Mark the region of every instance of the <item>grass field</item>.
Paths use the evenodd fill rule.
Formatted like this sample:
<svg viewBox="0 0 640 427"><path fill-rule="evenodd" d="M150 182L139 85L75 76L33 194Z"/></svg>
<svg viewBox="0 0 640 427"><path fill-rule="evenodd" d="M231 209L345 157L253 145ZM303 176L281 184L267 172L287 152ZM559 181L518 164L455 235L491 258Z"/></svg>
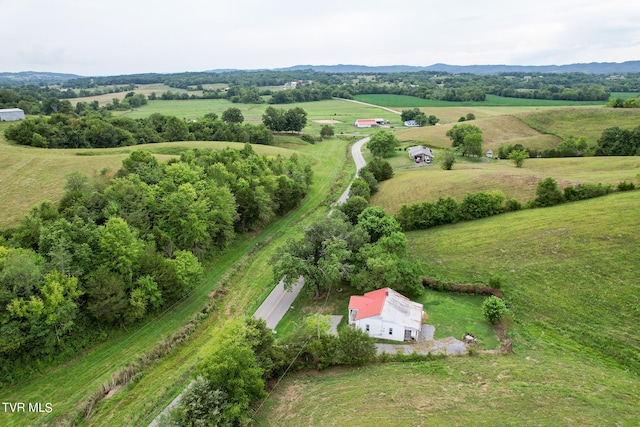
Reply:
<svg viewBox="0 0 640 427"><path fill-rule="evenodd" d="M45 200L57 202L64 193L63 186L66 182L65 176L74 171L80 171L91 178L105 168L117 171L121 166L121 162L133 150L139 149L151 151L161 160L167 160L180 151L190 148L209 148L222 149L226 147L242 147L241 143L194 141L153 144L109 149L41 149L10 144L4 138L3 130L8 125L3 122L0 127L0 200L3 214L0 218L0 228L15 226L26 213L34 206ZM254 145L255 151L260 154L276 155L281 154L287 156L292 152L278 147Z"/></svg>
<svg viewBox="0 0 640 427"><path fill-rule="evenodd" d="M459 159L451 171L444 171L437 165L395 171L394 178L380 183L380 191L372 197L371 203L382 207L390 214L395 214L402 204L423 201L435 201L441 197L452 196L460 201L466 194L490 190L501 190L507 198L514 198L524 203L534 198L538 182L548 177L554 178L560 187L582 183L597 183L617 185L622 180L637 182L636 178L640 171L640 157L586 157L584 158L526 159L523 168L516 168L510 160L493 160L486 162L470 162Z"/></svg>
<svg viewBox="0 0 640 427"><path fill-rule="evenodd" d="M392 363L353 369L336 369L321 373L303 373L286 379L269 398L259 414L261 426L336 425L370 426L494 425L587 426L616 425L636 425L640 419L640 383L637 379L640 369L640 339L635 329L640 319L640 271L635 267L640 261L640 192L635 191L551 208L523 211L482 220L408 233L411 247L431 276L463 283L485 280L493 274L504 278L503 289L514 319L510 329L515 354L509 355L485 355L415 363Z"/></svg>
<svg viewBox="0 0 640 427"><path fill-rule="evenodd" d="M572 101L531 99L503 97L494 95L486 95L485 101L470 101L460 102L433 100L404 95L384 94L366 94L353 96L356 100L386 107L397 108L403 107L407 108L420 107L445 107L476 106L495 107L499 106L518 107L547 107L551 106L560 107L565 106L604 105L603 101Z"/></svg>
<svg viewBox="0 0 640 427"><path fill-rule="evenodd" d="M589 109L566 109L554 111L547 111L518 115L518 117L530 126L538 131L556 135L564 139L570 136L585 136L590 144L596 143L604 129L616 126L628 129L634 128L640 125L640 109Z"/></svg>

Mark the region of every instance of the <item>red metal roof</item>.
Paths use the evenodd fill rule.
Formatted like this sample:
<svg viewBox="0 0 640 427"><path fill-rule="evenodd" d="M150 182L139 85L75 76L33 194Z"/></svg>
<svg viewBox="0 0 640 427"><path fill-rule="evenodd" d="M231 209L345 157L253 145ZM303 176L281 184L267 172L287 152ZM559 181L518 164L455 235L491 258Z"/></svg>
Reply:
<svg viewBox="0 0 640 427"><path fill-rule="evenodd" d="M349 309L354 309L359 310L355 319L356 320L382 314L381 313L388 293L388 288L384 288L366 293L362 296L350 296Z"/></svg>
<svg viewBox="0 0 640 427"><path fill-rule="evenodd" d="M355 121L359 124L366 124L373 125L377 124L377 121L374 119L359 119Z"/></svg>

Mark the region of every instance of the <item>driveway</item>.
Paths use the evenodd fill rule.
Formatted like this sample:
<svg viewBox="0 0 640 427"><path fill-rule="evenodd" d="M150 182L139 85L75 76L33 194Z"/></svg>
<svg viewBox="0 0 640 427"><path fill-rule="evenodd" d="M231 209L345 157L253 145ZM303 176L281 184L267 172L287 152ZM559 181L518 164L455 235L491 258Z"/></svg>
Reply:
<svg viewBox="0 0 640 427"><path fill-rule="evenodd" d="M415 352L419 354L435 354L458 355L467 353L466 345L461 341L452 337L434 340L435 326L423 324L421 332L421 337L418 342L411 344L386 344L380 343L376 345L378 355L385 353L394 355L399 352L407 355Z"/></svg>

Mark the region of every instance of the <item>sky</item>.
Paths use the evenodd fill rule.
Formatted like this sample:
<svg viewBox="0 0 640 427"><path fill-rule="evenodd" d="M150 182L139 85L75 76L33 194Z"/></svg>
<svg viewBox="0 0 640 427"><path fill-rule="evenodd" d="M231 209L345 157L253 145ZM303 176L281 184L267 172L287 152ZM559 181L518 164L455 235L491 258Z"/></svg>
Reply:
<svg viewBox="0 0 640 427"><path fill-rule="evenodd" d="M523 2L508 0L427 0L397 3L387 0L306 0L178 0L0 0L0 32L5 40L0 49L0 72L38 71L69 73L87 76L100 76L151 72L166 73L220 69L253 69L276 68L305 64L318 65L352 64L373 66L386 65L405 65L426 66L438 63L457 65L557 65L591 62L621 62L640 59L640 7L635 0L542 0Z"/></svg>

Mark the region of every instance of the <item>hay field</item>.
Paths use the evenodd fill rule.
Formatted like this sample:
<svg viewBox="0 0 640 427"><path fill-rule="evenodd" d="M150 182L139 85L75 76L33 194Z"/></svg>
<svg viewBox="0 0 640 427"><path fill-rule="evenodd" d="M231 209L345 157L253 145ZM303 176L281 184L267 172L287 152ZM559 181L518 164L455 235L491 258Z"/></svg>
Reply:
<svg viewBox="0 0 640 427"><path fill-rule="evenodd" d="M227 147L242 148L242 143L197 141L164 143L105 149L41 149L10 144L5 140L3 130L8 125L2 122L0 130L0 203L2 214L0 218L0 229L16 225L31 208L46 200L58 202L64 193L63 187L66 182L65 176L74 171L79 171L91 178L105 168L114 172L118 170L130 151L139 149L151 151L162 161L168 160L181 150L191 148L206 148L223 149ZM253 147L257 153L271 155L289 155L292 151L277 147L254 145Z"/></svg>
<svg viewBox="0 0 640 427"><path fill-rule="evenodd" d="M636 182L636 177L640 172L640 157L588 157L587 158L527 159L523 168L516 168L510 160L495 160L487 162L474 162L460 161L449 171L442 170L437 165L396 171L395 176L391 179L380 183L380 189L371 199L372 204L383 207L389 214L395 214L402 204L424 201L435 201L440 197L452 196L458 200L462 199L466 194L490 190L501 190L507 198L515 198L523 203L534 198L538 182L547 177L554 177L560 187L582 183L598 183L615 185L624 180Z"/></svg>

